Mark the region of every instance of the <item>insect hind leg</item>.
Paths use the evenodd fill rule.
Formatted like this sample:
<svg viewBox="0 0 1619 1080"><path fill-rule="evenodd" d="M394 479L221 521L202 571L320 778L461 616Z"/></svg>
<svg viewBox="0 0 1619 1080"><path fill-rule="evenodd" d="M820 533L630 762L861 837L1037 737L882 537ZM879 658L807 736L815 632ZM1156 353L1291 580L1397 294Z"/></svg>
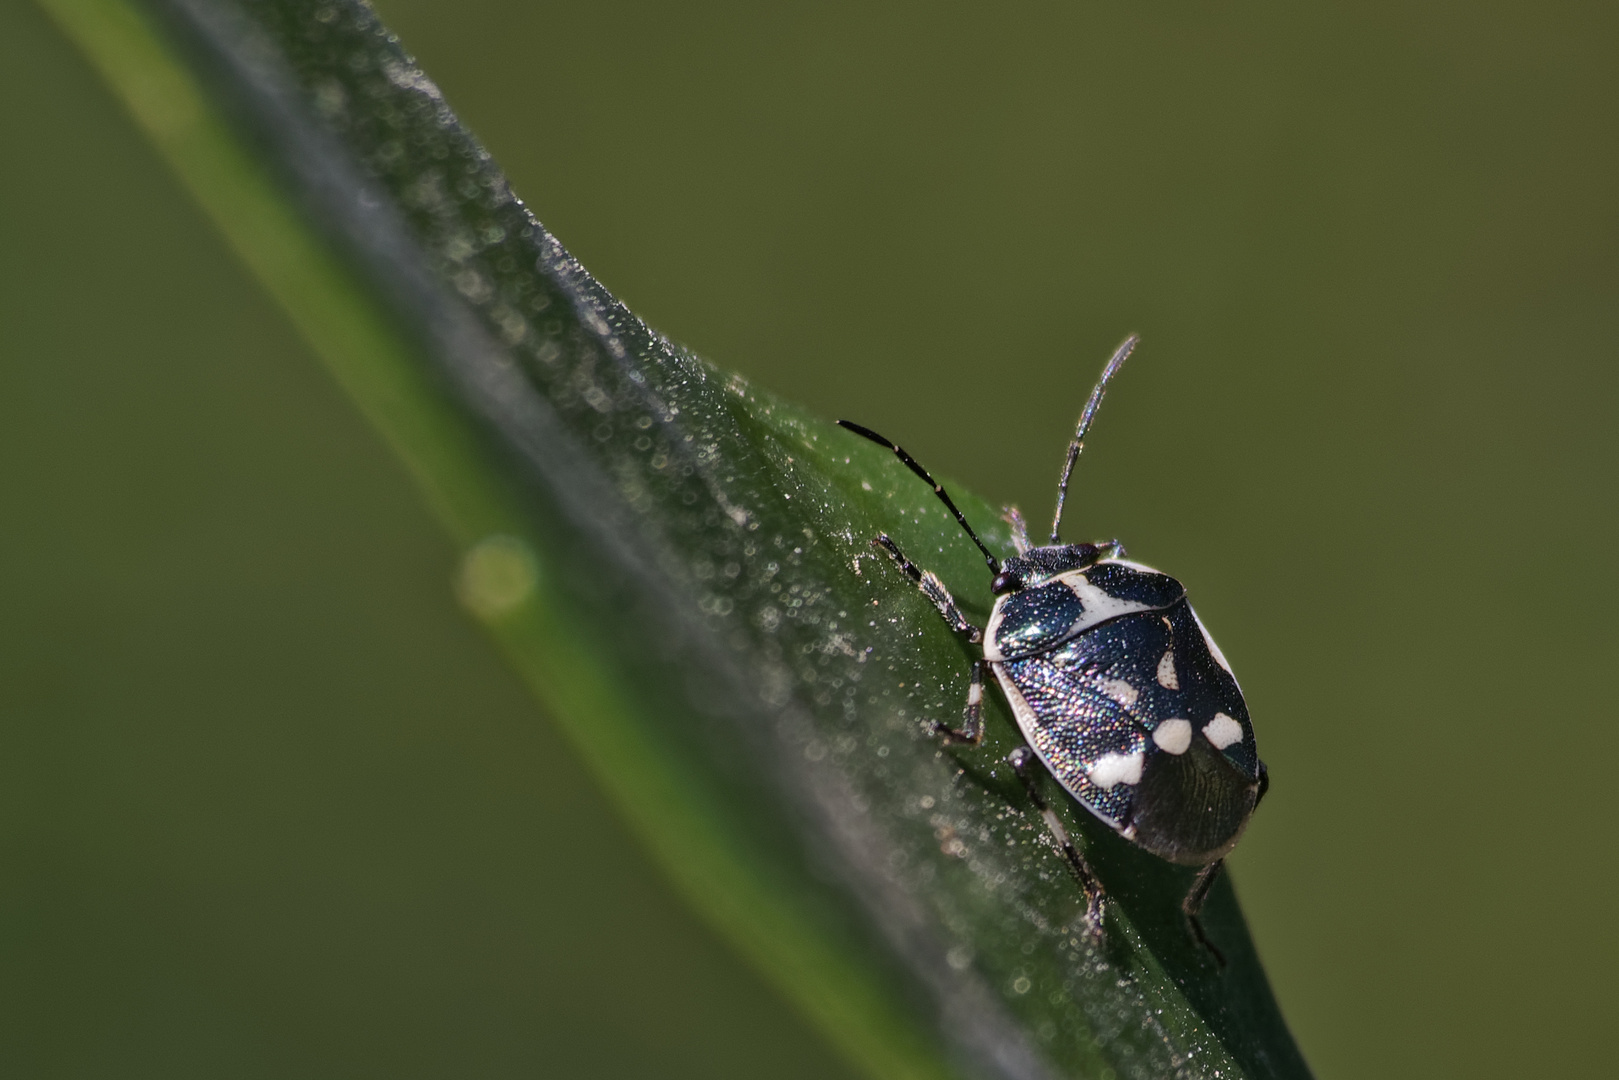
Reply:
<svg viewBox="0 0 1619 1080"><path fill-rule="evenodd" d="M1181 906L1190 932L1197 942L1211 954L1221 968L1226 967L1226 962L1222 953L1207 937L1201 922L1200 913L1209 893L1223 866L1223 859L1218 859L1201 869Z"/></svg>
<svg viewBox="0 0 1619 1080"><path fill-rule="evenodd" d="M1084 892L1086 899L1086 922L1091 934L1099 938L1102 932L1103 906L1106 895L1099 879L1074 844L1060 820L1044 799L1039 790L1036 772L1038 759L1031 748L1024 746L1013 751L1007 759L1022 782L1029 799L1040 813L1052 840L1059 849Z"/></svg>

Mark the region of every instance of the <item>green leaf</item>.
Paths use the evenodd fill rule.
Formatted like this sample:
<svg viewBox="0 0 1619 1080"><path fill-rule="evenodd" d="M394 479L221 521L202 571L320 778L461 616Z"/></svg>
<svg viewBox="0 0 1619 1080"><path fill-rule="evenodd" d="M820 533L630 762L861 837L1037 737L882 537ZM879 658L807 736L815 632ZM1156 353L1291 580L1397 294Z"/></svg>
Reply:
<svg viewBox="0 0 1619 1080"><path fill-rule="evenodd" d="M1231 962L1222 970L1190 942L1176 907L1191 874L1132 849L1048 786L1113 896L1100 947L1082 933L1083 898L1003 759L1018 739L997 702L983 748L942 750L926 721L959 715L969 655L925 601L867 542L884 530L946 581L973 617L988 614L984 565L927 489L883 451L715 369L645 326L595 282L535 219L433 86L366 6L345 0L152 0L38 0L96 64L213 219L403 460L467 555L456 587L588 759L632 826L689 900L874 1076L1308 1076L1271 996L1228 882L1215 888L1205 922ZM956 498L993 548L1011 550L996 509L963 492Z"/></svg>

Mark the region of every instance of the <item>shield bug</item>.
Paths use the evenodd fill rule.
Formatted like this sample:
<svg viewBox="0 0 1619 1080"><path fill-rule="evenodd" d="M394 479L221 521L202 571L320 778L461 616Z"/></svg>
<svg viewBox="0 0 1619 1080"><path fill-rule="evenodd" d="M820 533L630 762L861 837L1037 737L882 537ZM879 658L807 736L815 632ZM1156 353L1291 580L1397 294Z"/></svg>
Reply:
<svg viewBox="0 0 1619 1080"><path fill-rule="evenodd" d="M1219 959L1198 918L1199 910L1228 852L1234 847L1268 785L1243 696L1227 662L1191 607L1179 580L1128 559L1120 542L1064 544L1060 530L1070 477L1108 385L1137 343L1133 335L1114 352L1084 407L1061 474L1049 544L1031 547L1019 512L1007 508L1015 554L1002 562L986 547L946 492L904 449L868 428L843 420L839 425L887 448L929 485L987 560L994 603L984 628L970 623L938 576L915 566L887 534L873 540L932 602L951 629L982 650L972 663L962 725L933 724L946 742L978 744L983 737L982 702L984 668L993 674L1027 743L1008 758L1086 892L1088 920L1099 933L1103 890L1098 879L1040 795L1032 770L1036 758L1082 806L1128 841L1171 862L1200 868L1181 906L1192 934Z"/></svg>

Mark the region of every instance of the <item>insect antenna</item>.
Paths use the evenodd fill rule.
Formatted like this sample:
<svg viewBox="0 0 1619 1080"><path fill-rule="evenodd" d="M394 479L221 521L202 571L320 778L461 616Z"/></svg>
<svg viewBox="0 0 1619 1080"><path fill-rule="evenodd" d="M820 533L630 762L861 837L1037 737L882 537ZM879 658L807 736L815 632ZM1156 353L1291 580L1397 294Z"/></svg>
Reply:
<svg viewBox="0 0 1619 1080"><path fill-rule="evenodd" d="M894 452L907 467L931 486L936 496L941 500L974 543L984 555L992 573L999 574L1001 567L999 561L982 542L942 486L902 448L876 432L848 420L837 420L838 425L847 429Z"/></svg>
<svg viewBox="0 0 1619 1080"><path fill-rule="evenodd" d="M1084 408L1074 436L1069 446L1066 461L1060 479L1050 541L1054 545L1060 544L1060 529L1070 478L1078 458L1083 448L1083 441L1101 404L1108 383L1131 353L1139 341L1138 335L1131 334L1117 349L1105 367Z"/></svg>

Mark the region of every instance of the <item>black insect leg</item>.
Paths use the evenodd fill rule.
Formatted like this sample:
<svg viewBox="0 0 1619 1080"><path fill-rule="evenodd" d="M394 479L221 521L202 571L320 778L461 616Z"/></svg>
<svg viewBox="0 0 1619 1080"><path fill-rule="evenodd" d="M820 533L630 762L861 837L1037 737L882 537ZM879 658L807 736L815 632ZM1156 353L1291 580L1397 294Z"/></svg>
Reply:
<svg viewBox="0 0 1619 1080"><path fill-rule="evenodd" d="M902 570L930 600L953 631L965 636L970 643L977 644L982 641L982 630L968 621L960 611L949 591L934 573L918 569L885 533L873 540L873 545L883 548ZM982 706L984 660L973 661L962 726L959 730L937 721L933 723L933 730L948 742L963 742L977 746L983 737Z"/></svg>
<svg viewBox="0 0 1619 1080"><path fill-rule="evenodd" d="M910 577L920 590L932 602L951 629L967 637L970 642L976 644L981 642L983 638L981 629L970 623L960 611L945 585L933 572L919 570L887 535L883 534L873 540L872 544L884 549L906 575Z"/></svg>
<svg viewBox="0 0 1619 1080"><path fill-rule="evenodd" d="M1182 909L1193 937L1210 952L1222 968L1226 963L1223 954L1207 938L1200 920L1200 911L1223 865L1223 858L1206 866L1200 871L1191 889L1182 903Z"/></svg>
<svg viewBox="0 0 1619 1080"><path fill-rule="evenodd" d="M1069 865L1085 894L1087 906L1086 921L1092 934L1099 937L1102 931L1103 903L1106 895L1100 881L1071 840L1060 820L1041 795L1038 785L1037 759L1031 748L1024 746L1013 751L1007 759L1022 782L1030 800L1041 814L1049 833Z"/></svg>
<svg viewBox="0 0 1619 1080"><path fill-rule="evenodd" d="M984 730L982 720L983 672L985 663L982 659L974 661L971 667L970 681L961 729L951 728L942 722L933 722L933 732L944 738L947 743L956 742L977 745L982 741Z"/></svg>

